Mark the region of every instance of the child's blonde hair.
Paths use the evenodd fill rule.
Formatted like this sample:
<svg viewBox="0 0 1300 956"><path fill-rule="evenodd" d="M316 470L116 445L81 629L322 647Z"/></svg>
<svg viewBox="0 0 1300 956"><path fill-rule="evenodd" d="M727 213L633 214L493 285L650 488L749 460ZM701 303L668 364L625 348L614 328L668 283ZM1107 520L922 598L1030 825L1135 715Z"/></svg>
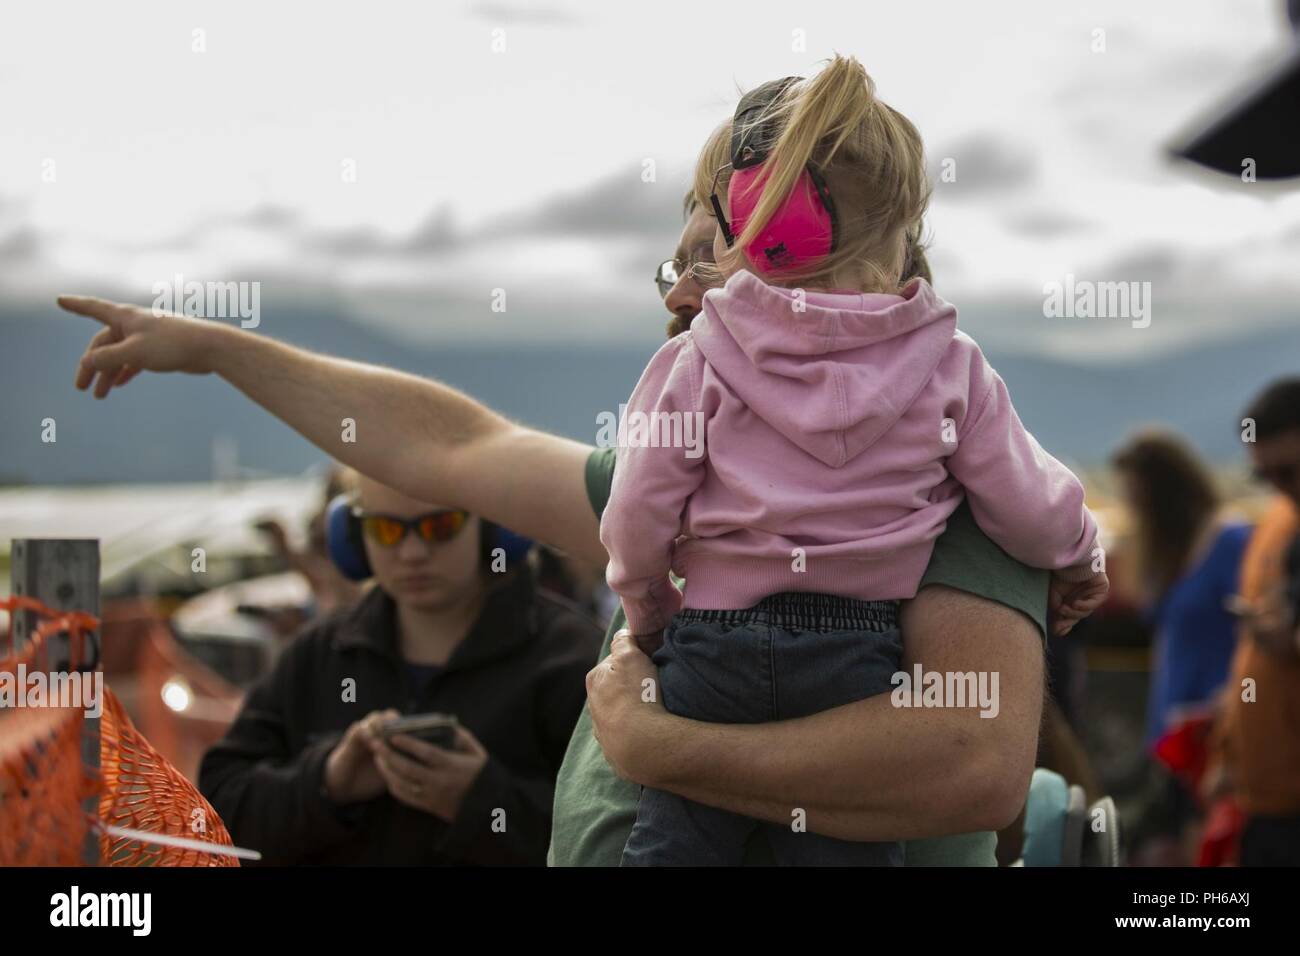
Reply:
<svg viewBox="0 0 1300 956"><path fill-rule="evenodd" d="M918 257L924 262L920 233L930 191L920 133L907 118L876 98L874 83L857 58L836 55L815 77L790 85L753 124L773 122L777 133L759 186L763 192L744 229L718 263L722 275L743 267L743 251L757 236L789 194L810 161L824 176L837 211L839 240L835 252L813 263L780 274L779 283L826 287L849 276L867 290L895 292ZM731 120L713 132L696 162L694 196L707 210L712 189L723 195L730 177Z"/></svg>

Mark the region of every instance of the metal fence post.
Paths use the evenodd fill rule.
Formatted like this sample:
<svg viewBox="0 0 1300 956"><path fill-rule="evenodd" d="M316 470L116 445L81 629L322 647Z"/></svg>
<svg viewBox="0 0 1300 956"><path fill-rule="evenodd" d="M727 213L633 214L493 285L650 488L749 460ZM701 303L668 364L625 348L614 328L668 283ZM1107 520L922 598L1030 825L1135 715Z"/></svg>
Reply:
<svg viewBox="0 0 1300 956"><path fill-rule="evenodd" d="M11 594L35 598L55 610L85 612L96 616L100 615L100 557L98 539L14 539L11 550ZM88 770L98 774L100 763L100 718L86 717L83 724L82 759ZM51 672L70 671L71 653L69 637L62 635L46 644L47 667ZM93 674L100 666L100 634L98 630L85 638L79 669L83 674ZM38 620L31 612L20 611L14 614L13 629L16 647L21 647L30 637ZM83 848L83 863L94 866L100 862L98 834L91 830ZM97 815L98 798L90 796L83 805L88 814Z"/></svg>

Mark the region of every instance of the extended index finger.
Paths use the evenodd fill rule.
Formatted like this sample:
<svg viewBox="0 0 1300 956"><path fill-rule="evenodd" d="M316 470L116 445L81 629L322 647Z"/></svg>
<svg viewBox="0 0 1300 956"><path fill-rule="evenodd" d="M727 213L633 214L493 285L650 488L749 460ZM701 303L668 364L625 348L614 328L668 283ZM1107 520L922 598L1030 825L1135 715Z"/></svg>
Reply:
<svg viewBox="0 0 1300 956"><path fill-rule="evenodd" d="M56 300L57 304L66 311L85 316L95 319L107 325L112 325L114 321L121 318L125 312L127 307L117 303L91 296L67 295L59 295Z"/></svg>

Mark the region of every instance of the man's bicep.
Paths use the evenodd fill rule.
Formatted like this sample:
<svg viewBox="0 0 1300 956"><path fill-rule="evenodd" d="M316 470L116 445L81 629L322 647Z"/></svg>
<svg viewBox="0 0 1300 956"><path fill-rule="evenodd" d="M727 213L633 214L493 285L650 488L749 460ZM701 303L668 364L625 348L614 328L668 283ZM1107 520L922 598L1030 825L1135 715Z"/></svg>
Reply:
<svg viewBox="0 0 1300 956"><path fill-rule="evenodd" d="M547 544L574 557L603 565L607 557L599 538L599 523L587 495L585 468L593 446L521 426L511 426L452 452L456 486L464 490L461 501L435 503L460 506L508 529Z"/></svg>

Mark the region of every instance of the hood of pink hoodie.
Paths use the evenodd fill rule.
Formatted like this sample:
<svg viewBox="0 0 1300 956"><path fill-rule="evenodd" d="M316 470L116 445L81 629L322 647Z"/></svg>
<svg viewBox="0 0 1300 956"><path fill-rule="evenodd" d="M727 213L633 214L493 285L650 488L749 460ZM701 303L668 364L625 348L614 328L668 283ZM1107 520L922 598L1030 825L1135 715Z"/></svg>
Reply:
<svg viewBox="0 0 1300 956"><path fill-rule="evenodd" d="M867 450L902 416L925 386L952 342L956 327L956 309L936 296L926 281L914 280L901 295L805 292L768 285L748 271L734 274L723 288L711 290L703 297L703 313L693 321L690 336L713 371L753 412L792 443L830 467L840 468Z"/></svg>

